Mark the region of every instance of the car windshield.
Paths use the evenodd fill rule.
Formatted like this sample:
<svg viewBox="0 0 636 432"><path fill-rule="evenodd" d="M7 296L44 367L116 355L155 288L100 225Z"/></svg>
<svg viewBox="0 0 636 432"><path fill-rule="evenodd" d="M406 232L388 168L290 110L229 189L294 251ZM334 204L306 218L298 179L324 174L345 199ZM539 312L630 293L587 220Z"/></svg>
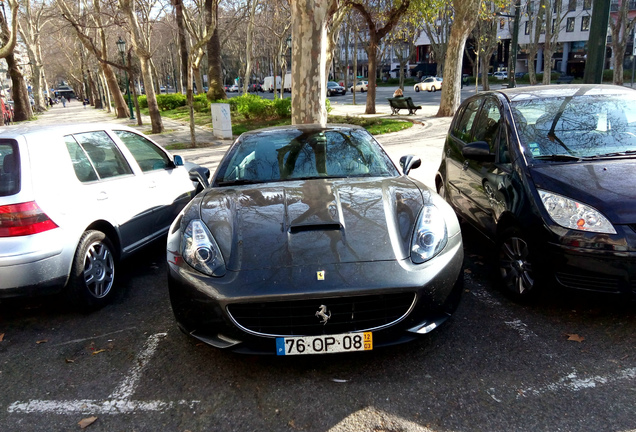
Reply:
<svg viewBox="0 0 636 432"><path fill-rule="evenodd" d="M219 169L219 176L215 181L215 185L243 184L317 178L365 177L377 176L386 177L400 175L390 159L370 134L362 129L337 129L321 129L305 130L291 129L267 131L244 137L234 146Z"/></svg>
<svg viewBox="0 0 636 432"><path fill-rule="evenodd" d="M554 161L573 160L604 157L624 157L636 152L636 97L631 91L624 94L598 94L590 95L582 94L512 102L512 110L524 153L528 159Z"/></svg>
<svg viewBox="0 0 636 432"><path fill-rule="evenodd" d="M339 84L335 82L328 82L328 87L335 87L339 86Z"/></svg>

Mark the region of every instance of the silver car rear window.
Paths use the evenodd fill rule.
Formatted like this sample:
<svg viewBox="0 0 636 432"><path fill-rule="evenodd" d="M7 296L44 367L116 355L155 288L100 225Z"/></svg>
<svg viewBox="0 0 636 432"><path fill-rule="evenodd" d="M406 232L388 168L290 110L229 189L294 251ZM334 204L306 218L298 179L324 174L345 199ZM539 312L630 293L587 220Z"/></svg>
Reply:
<svg viewBox="0 0 636 432"><path fill-rule="evenodd" d="M20 191L20 162L18 148L16 142L0 142L0 196L8 196L16 194Z"/></svg>

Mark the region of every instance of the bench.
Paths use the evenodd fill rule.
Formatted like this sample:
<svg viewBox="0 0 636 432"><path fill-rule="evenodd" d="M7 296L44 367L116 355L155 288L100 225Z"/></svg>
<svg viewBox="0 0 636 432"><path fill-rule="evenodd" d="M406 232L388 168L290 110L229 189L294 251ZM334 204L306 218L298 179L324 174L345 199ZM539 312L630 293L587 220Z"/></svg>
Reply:
<svg viewBox="0 0 636 432"><path fill-rule="evenodd" d="M563 75L558 78L557 77L556 83L559 84L571 84L574 78L573 76L569 76Z"/></svg>
<svg viewBox="0 0 636 432"><path fill-rule="evenodd" d="M392 115L399 115L399 111L402 109L405 109L409 111L409 115L415 114L418 109L421 109L421 106L417 106L413 104L411 97L398 97L394 98L386 98L389 102L392 111Z"/></svg>

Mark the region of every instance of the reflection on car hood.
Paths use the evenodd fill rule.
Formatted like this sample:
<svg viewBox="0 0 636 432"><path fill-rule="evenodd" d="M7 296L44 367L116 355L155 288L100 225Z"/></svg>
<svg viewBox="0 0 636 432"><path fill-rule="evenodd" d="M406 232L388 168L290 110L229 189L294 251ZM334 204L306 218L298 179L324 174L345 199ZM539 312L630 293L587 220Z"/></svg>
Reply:
<svg viewBox="0 0 636 432"><path fill-rule="evenodd" d="M532 177L537 187L560 194L592 206L601 212L614 224L631 224L636 223L636 190L634 186L636 179L636 161L630 160L604 160L600 161L534 166L530 170Z"/></svg>
<svg viewBox="0 0 636 432"><path fill-rule="evenodd" d="M413 228L424 200L430 200L430 191L422 191L407 177L377 179L319 179L263 184L252 186L214 188L208 191L201 204L201 217L210 229L221 249L229 270L285 267L302 265L403 259L408 257Z"/></svg>

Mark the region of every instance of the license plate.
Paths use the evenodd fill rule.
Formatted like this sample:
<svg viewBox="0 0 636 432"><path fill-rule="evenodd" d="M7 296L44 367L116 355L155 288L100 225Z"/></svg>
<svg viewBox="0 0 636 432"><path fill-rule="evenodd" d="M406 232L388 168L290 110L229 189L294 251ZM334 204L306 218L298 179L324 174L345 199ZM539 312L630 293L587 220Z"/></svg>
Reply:
<svg viewBox="0 0 636 432"><path fill-rule="evenodd" d="M280 338L276 338L277 355L296 355L334 353L373 350L373 343L372 332L365 332L363 333L354 333L331 335Z"/></svg>

